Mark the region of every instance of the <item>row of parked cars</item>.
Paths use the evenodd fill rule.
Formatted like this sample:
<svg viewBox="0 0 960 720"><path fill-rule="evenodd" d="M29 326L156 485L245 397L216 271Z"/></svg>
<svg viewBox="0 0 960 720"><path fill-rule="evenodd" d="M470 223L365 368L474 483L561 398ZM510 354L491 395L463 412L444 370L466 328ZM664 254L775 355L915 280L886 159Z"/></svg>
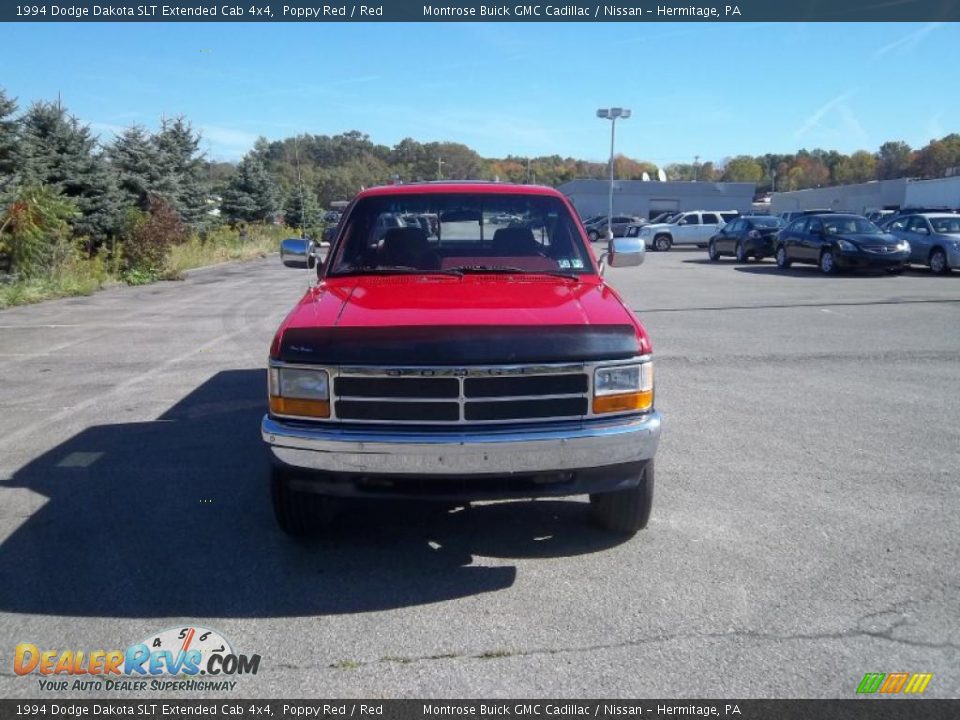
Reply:
<svg viewBox="0 0 960 720"><path fill-rule="evenodd" d="M720 229L741 215L737 210L721 211L694 211L664 213L650 220L628 215L614 216L609 226L615 237L640 237L644 239L647 246L659 251L666 251L675 245L693 245L705 247L710 238ZM595 242L606 237L608 225L605 215L584 219L584 226L589 238Z"/></svg>
<svg viewBox="0 0 960 720"><path fill-rule="evenodd" d="M891 211L875 211L868 216L822 209L789 211L776 215L741 215L736 211L690 211L666 213L650 221L629 215L614 216L609 226L615 236L642 237L646 248L665 252L675 245L705 247L712 262L731 255L741 262L774 257L780 268L788 268L794 263L816 263L824 273L832 274L845 269L882 268L894 273L902 271L909 264L927 265L934 273L941 274L960 267L960 214L950 208L914 207ZM608 226L606 214L584 219L584 227L592 242L606 238Z"/></svg>
<svg viewBox="0 0 960 720"><path fill-rule="evenodd" d="M796 263L816 264L824 274L833 274L848 269L875 268L898 274L911 264L926 265L936 274L943 274L960 267L960 215L951 211L931 211L927 207L900 211L885 218L879 225L862 215L825 211L802 211L784 224L781 218L769 216L744 216L726 225L709 239L707 249L710 260L715 261L728 254L741 262L774 257L779 268L785 269Z"/></svg>

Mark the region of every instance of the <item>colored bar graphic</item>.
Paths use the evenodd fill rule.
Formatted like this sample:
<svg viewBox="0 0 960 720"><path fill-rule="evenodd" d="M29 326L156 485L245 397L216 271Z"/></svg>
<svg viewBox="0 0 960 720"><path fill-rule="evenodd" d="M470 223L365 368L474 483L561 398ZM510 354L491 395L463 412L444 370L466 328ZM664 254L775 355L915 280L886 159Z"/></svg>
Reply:
<svg viewBox="0 0 960 720"><path fill-rule="evenodd" d="M905 693L923 693L933 676L932 673L915 673L911 677L904 690Z"/></svg>
<svg viewBox="0 0 960 720"><path fill-rule="evenodd" d="M909 676L909 673L890 673L878 692L883 693L894 694L900 692L905 684Z"/></svg>
<svg viewBox="0 0 960 720"><path fill-rule="evenodd" d="M884 673L867 673L864 676L856 691L858 693L868 694L877 692L883 682L885 675Z"/></svg>
<svg viewBox="0 0 960 720"><path fill-rule="evenodd" d="M864 675L856 690L857 694L871 694L875 693L890 694L906 693L913 694L920 694L924 692L933 677L933 673L905 673L901 672L888 674L882 673L868 673Z"/></svg>

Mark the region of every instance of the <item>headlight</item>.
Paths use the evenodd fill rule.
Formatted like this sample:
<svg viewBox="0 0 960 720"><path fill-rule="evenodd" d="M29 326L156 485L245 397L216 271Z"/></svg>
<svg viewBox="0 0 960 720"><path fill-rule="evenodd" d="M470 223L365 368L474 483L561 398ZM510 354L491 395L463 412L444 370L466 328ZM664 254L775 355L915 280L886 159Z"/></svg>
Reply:
<svg viewBox="0 0 960 720"><path fill-rule="evenodd" d="M272 413L279 415L325 418L330 416L329 389L329 376L327 370L304 368L282 367L269 367L269 405Z"/></svg>
<svg viewBox="0 0 960 720"><path fill-rule="evenodd" d="M908 242L904 240L898 243L897 248L902 251L908 251L910 250L910 246Z"/></svg>
<svg viewBox="0 0 960 720"><path fill-rule="evenodd" d="M854 243L847 240L840 239L838 243L839 248L844 251L857 251L859 248Z"/></svg>
<svg viewBox="0 0 960 720"><path fill-rule="evenodd" d="M653 408L653 362L599 368L595 371L593 407L594 414L630 411L644 411Z"/></svg>

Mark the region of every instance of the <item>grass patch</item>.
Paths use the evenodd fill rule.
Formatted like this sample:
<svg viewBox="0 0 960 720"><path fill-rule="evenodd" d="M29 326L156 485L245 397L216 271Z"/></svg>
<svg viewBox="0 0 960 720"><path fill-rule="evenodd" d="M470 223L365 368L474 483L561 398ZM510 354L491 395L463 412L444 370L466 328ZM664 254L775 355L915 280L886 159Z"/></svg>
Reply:
<svg viewBox="0 0 960 720"><path fill-rule="evenodd" d="M112 279L104 265L97 257L91 260L73 260L49 276L22 279L11 282L0 282L0 308L35 303L50 299L72 296L90 295Z"/></svg>
<svg viewBox="0 0 960 720"><path fill-rule="evenodd" d="M328 666L333 669L342 670L351 670L359 668L362 664L360 662L352 660L340 660Z"/></svg>
<svg viewBox="0 0 960 720"><path fill-rule="evenodd" d="M412 658L401 656L385 656L380 660L383 662L388 662L402 664L408 664L413 662Z"/></svg>
<svg viewBox="0 0 960 720"><path fill-rule="evenodd" d="M291 235L291 230L282 227L270 226L262 228L253 228L249 230L246 238L241 238L237 232L227 229L221 229L210 233L204 237L194 235L186 242L172 247L167 260L166 269L163 275L164 279L178 279L185 270L229 261L246 260L262 257L278 250L280 240Z"/></svg>
<svg viewBox="0 0 960 720"><path fill-rule="evenodd" d="M111 282L124 282L131 285L142 285L161 279L170 280L181 279L185 270L229 261L250 260L278 251L280 239L294 235L290 229L276 226L249 227L246 238L241 238L238 232L225 227L201 235L192 235L187 241L171 247L162 273L130 271L122 275L117 268L108 268L107 263L100 257L70 260L47 276L3 281L0 274L0 309L18 305L30 304L63 297L89 295Z"/></svg>

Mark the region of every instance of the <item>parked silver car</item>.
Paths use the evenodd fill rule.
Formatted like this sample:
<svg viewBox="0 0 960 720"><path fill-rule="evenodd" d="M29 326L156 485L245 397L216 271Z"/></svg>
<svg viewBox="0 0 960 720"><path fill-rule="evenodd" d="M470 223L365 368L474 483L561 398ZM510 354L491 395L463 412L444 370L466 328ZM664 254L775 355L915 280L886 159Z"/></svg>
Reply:
<svg viewBox="0 0 960 720"><path fill-rule="evenodd" d="M635 224L641 224L644 222L642 218L636 216L622 215L615 215L612 220L611 225L614 237L623 237L628 227ZM599 221L584 226L591 241L596 242L602 239L606 239L607 233L607 225L606 216Z"/></svg>
<svg viewBox="0 0 960 720"><path fill-rule="evenodd" d="M900 216L887 226L886 231L909 242L911 250L909 263L928 265L934 274L948 273L955 268L960 268L960 215L954 214L926 213Z"/></svg>

